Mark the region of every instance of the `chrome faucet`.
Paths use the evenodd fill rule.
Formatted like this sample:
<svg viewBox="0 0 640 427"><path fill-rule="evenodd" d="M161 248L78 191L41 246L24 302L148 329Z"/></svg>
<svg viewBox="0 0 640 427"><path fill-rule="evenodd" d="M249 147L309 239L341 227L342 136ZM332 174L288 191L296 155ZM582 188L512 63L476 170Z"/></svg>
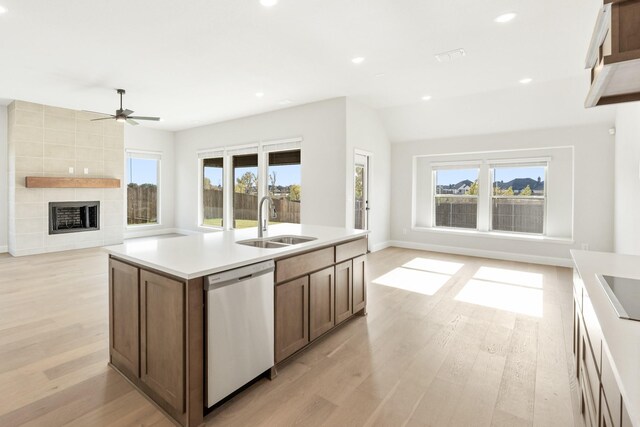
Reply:
<svg viewBox="0 0 640 427"><path fill-rule="evenodd" d="M268 229L268 220L263 220L263 205L265 201L269 201L269 206L271 210L271 218L277 218L277 214L273 200L270 196L264 196L261 200L259 204L258 217L258 238L263 238L263 232L266 232Z"/></svg>

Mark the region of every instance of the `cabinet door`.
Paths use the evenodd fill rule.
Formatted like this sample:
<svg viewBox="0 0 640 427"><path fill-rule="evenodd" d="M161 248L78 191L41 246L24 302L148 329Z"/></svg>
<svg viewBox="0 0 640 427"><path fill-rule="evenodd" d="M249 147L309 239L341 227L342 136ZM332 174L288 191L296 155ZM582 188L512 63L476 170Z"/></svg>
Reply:
<svg viewBox="0 0 640 427"><path fill-rule="evenodd" d="M366 307L366 257L364 255L353 259L353 293L352 291L353 305L352 312L356 313Z"/></svg>
<svg viewBox="0 0 640 427"><path fill-rule="evenodd" d="M310 337L311 341L333 328L335 324L334 289L334 267L330 267L310 275L310 292L309 303L310 307L309 311Z"/></svg>
<svg viewBox="0 0 640 427"><path fill-rule="evenodd" d="M352 262L350 259L349 261L336 265L335 270L335 321L336 325L349 318L352 314Z"/></svg>
<svg viewBox="0 0 640 427"><path fill-rule="evenodd" d="M109 263L109 304L110 326L109 332L110 340L110 358L112 364L124 373L134 377L139 377L139 292L138 269L132 266L110 258Z"/></svg>
<svg viewBox="0 0 640 427"><path fill-rule="evenodd" d="M278 285L275 287L275 360L277 364L309 343L309 277L305 276L298 279Z"/></svg>
<svg viewBox="0 0 640 427"><path fill-rule="evenodd" d="M184 412L185 378L185 284L181 282L143 270L140 272L141 332L141 380L157 395L180 413Z"/></svg>

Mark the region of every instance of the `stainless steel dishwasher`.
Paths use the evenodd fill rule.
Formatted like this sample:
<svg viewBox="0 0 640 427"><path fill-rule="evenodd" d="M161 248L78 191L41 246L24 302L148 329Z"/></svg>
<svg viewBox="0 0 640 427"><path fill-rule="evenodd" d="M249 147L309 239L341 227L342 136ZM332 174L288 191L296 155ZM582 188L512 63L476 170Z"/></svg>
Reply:
<svg viewBox="0 0 640 427"><path fill-rule="evenodd" d="M208 276L206 281L207 305L207 406L210 407L274 366L274 262L271 260Z"/></svg>

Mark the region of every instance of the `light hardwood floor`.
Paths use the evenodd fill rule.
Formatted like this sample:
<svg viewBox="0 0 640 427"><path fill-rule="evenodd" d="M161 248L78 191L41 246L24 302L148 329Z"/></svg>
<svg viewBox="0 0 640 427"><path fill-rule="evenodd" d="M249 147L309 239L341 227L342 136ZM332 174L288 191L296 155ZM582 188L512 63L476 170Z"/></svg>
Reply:
<svg viewBox="0 0 640 427"><path fill-rule="evenodd" d="M570 269L550 267L391 248L369 255L368 316L353 319L281 368L275 381L263 379L212 413L206 420L207 426L416 426L423 425L490 426L570 426L579 424L571 352L572 295ZM35 426L172 425L168 419L108 366L107 257L99 248L76 251L19 258L0 257L0 426Z"/></svg>

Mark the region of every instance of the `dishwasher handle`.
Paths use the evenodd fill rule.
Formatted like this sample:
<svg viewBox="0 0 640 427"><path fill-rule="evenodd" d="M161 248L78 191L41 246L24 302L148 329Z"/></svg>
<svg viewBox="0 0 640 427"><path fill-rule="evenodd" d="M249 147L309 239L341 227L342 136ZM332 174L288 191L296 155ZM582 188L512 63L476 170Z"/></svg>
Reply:
<svg viewBox="0 0 640 427"><path fill-rule="evenodd" d="M208 276L206 279L205 290L210 291L230 285L255 278L266 274L271 273L275 270L275 264L273 260L269 260L269 261L258 263L223 272Z"/></svg>

